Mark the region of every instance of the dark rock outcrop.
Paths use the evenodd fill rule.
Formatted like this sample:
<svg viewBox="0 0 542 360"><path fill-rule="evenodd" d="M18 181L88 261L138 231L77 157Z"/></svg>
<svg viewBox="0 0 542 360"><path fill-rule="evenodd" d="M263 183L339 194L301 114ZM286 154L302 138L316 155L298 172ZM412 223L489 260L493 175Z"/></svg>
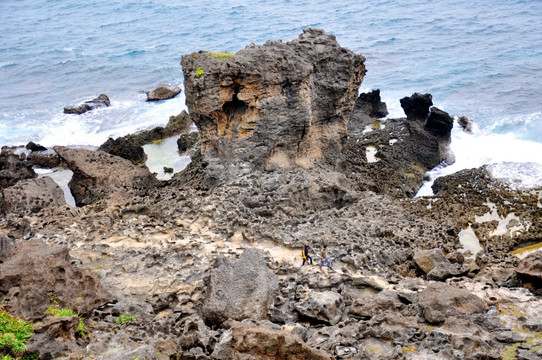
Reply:
<svg viewBox="0 0 542 360"><path fill-rule="evenodd" d="M183 152L185 152L191 148L198 142L199 138L199 133L195 132L191 132L193 133L186 134L182 134L177 141L178 151L182 153Z"/></svg>
<svg viewBox="0 0 542 360"><path fill-rule="evenodd" d="M90 270L74 267L67 248L58 246L48 246L40 240L31 240L17 244L14 254L0 265L0 292L5 300L4 307L17 316L33 320L39 320L45 318L47 308L53 305L52 297L62 307L68 307L86 316L94 309L111 300L111 296L102 286L97 278Z"/></svg>
<svg viewBox="0 0 542 360"><path fill-rule="evenodd" d="M228 319L239 320L250 318L258 320L265 319L269 308L272 306L273 298L278 288L277 276L270 272L267 266L263 252L256 249L247 249L237 261L232 262L225 258L218 258L215 267L211 272L205 301L203 305L202 314L206 321L213 324L219 324Z"/></svg>
<svg viewBox="0 0 542 360"><path fill-rule="evenodd" d="M158 184L158 180L146 169L138 167L127 160L101 151L94 151L83 149L77 149L58 146L53 148L57 153L67 164L69 169L73 171L73 176L68 185L78 207L88 205L100 200L122 201L124 199L131 198L135 195L144 195Z"/></svg>
<svg viewBox="0 0 542 360"><path fill-rule="evenodd" d="M348 134L358 134L362 132L367 125L374 123L376 119L382 118L388 115L386 103L382 102L380 96L380 90L378 89L370 92L360 94L356 99L353 110L350 116L348 124Z"/></svg>
<svg viewBox="0 0 542 360"><path fill-rule="evenodd" d="M39 353L40 358L55 358L63 355L67 353L81 350L77 345L75 336L76 330L79 324L79 317L75 315L67 317L47 317L40 323L34 327L34 333L27 346L27 353Z"/></svg>
<svg viewBox="0 0 542 360"><path fill-rule="evenodd" d="M170 117L168 124L164 127L157 127L151 130L143 131L139 133L128 135L114 139L110 138L97 149L106 152L112 155L119 156L130 161L136 165L142 164L147 160L142 146L146 144L179 134L188 134L188 129L192 121L189 114L183 110L179 115Z"/></svg>
<svg viewBox="0 0 542 360"><path fill-rule="evenodd" d="M13 185L19 181L25 179L29 179L37 177L37 175L32 168L32 164L28 162L21 161L19 156L7 151L3 148L0 154L0 189L4 189Z"/></svg>
<svg viewBox="0 0 542 360"><path fill-rule="evenodd" d="M465 132L472 133L472 122L465 116L459 116L458 119L458 124L462 127Z"/></svg>
<svg viewBox="0 0 542 360"><path fill-rule="evenodd" d="M181 91L180 87L176 87L168 84L159 84L156 88L148 92L147 93L147 97L146 101L154 101L165 100L173 98L178 95Z"/></svg>
<svg viewBox="0 0 542 360"><path fill-rule="evenodd" d="M207 52L202 51L183 56L182 63L188 108L199 130L202 141L202 154L210 164L206 171L223 172L223 165L216 162L237 161L264 167L290 167L297 164L308 168L319 162L336 162L346 138L347 124L359 87L365 73L364 57L339 46L334 36L317 29L308 28L296 39L290 42L269 41L263 45L250 45L229 58L218 58Z"/></svg>
<svg viewBox="0 0 542 360"><path fill-rule="evenodd" d="M47 150L47 148L39 144L35 144L34 142L30 142L24 147L28 150L35 151L43 151Z"/></svg>
<svg viewBox="0 0 542 360"><path fill-rule="evenodd" d="M437 108L432 107L426 123L425 125L425 129L432 134L438 137L444 137L449 139L451 131L453 127L453 118L447 113Z"/></svg>
<svg viewBox="0 0 542 360"><path fill-rule="evenodd" d="M415 93L411 96L400 99L400 103L406 115L408 120L415 120L425 122L429 113L429 108L433 105L432 98L432 94L423 94Z"/></svg>
<svg viewBox="0 0 542 360"><path fill-rule="evenodd" d="M92 100L87 101L77 106L65 107L63 112L66 114L82 114L88 111L99 108L108 107L110 106L110 100L106 94L101 94L96 98Z"/></svg>
<svg viewBox="0 0 542 360"><path fill-rule="evenodd" d="M17 214L34 213L47 208L51 209L60 207L66 204L63 190L60 187L52 178L46 176L41 178L21 180L11 187L0 190L0 214L6 214L10 213Z"/></svg>

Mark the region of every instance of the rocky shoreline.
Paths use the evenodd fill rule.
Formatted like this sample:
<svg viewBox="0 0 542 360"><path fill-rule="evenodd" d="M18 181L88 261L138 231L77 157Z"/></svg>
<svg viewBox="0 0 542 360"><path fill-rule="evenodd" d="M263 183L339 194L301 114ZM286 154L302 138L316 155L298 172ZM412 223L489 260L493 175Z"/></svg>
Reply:
<svg viewBox="0 0 542 360"><path fill-rule="evenodd" d="M429 169L454 159L448 150L454 117L432 106L431 94L414 94L401 100L406 118L389 119L378 92L357 95L365 72L364 57L341 47L333 36L311 27L292 42L270 41L263 45L250 45L235 54L201 52L185 55L182 60L186 98L190 112L171 118L167 127L108 141L95 151L60 147L24 152L3 147L0 157L0 286L3 311L34 323L34 334L27 343L27 353L38 353L41 359L537 359L542 358L542 252L535 252L521 260L510 252L522 246L542 242L542 189L518 190L494 179L486 168L466 170L435 180L432 197L414 198ZM144 166L143 144L180 134L179 147L191 154L192 162L170 180L160 182ZM67 206L59 186L47 177L37 178L33 168L67 167L74 174L69 186L78 207ZM468 227L483 246L476 254L466 250L458 234ZM46 309L54 307L75 309L88 331L78 331L78 316L53 318ZM320 247L327 243L335 271L318 268ZM301 248L309 243L316 264L301 266ZM198 128L199 140L187 129L193 121Z"/></svg>

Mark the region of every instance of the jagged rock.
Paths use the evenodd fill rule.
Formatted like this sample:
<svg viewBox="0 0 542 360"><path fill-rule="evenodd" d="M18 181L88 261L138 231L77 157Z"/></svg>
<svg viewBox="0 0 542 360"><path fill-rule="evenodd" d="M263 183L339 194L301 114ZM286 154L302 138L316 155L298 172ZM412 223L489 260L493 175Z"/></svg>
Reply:
<svg viewBox="0 0 542 360"><path fill-rule="evenodd" d="M295 164L310 167L321 160L335 163L346 137L347 123L361 82L365 73L364 57L339 46L334 36L317 29L308 28L296 39L290 42L269 41L262 45L250 45L229 58L217 58L211 53L202 51L183 56L182 63L188 108L199 130L202 141L202 153L206 160L216 162L237 160L257 166L289 167ZM223 171L222 166L208 166L208 171Z"/></svg>
<svg viewBox="0 0 542 360"><path fill-rule="evenodd" d="M268 309L272 307L273 298L278 288L277 276L270 272L266 264L263 252L257 249L247 249L236 262L222 257L218 258L214 268L211 273L202 310L202 314L205 320L214 324L219 324L230 318L236 320L250 318L258 320L267 318Z"/></svg>
<svg viewBox="0 0 542 360"><path fill-rule="evenodd" d="M186 134L182 134L177 141L178 151L182 153L193 147L198 141L199 139L199 133L195 132L191 132L193 133Z"/></svg>
<svg viewBox="0 0 542 360"><path fill-rule="evenodd" d="M389 310L398 310L403 307L403 304L395 291L389 291L385 290L372 297L354 298L349 309L349 313L364 318L371 318L374 316Z"/></svg>
<svg viewBox="0 0 542 360"><path fill-rule="evenodd" d="M432 100L432 94L423 94L415 93L410 97L405 97L400 99L400 103L407 117L407 120L416 120L424 122L427 118L429 114L429 108L433 105Z"/></svg>
<svg viewBox="0 0 542 360"><path fill-rule="evenodd" d="M44 209L58 208L66 204L63 190L60 187L52 178L46 176L41 178L23 180L10 187L0 191L0 214L17 214L34 213Z"/></svg>
<svg viewBox="0 0 542 360"><path fill-rule="evenodd" d="M523 283L529 283L536 289L542 288L542 251L537 251L531 254L530 254L520 261L517 267L516 271L519 277Z"/></svg>
<svg viewBox="0 0 542 360"><path fill-rule="evenodd" d="M74 149L55 145L54 149L61 158L66 161L70 169L74 174L68 185L78 207L94 203L99 200L110 199L115 195L121 198L126 197L132 197L135 195L144 195L152 188L156 186L158 182L148 170L134 165L128 160L100 151L94 151L83 149Z"/></svg>
<svg viewBox="0 0 542 360"><path fill-rule="evenodd" d="M432 107L426 123L425 125L425 129L432 134L439 137L449 138L453 127L453 118L447 113L437 108Z"/></svg>
<svg viewBox="0 0 542 360"><path fill-rule="evenodd" d="M179 134L188 133L188 129L192 121L188 113L183 110L179 115L170 117L168 124L164 127L157 127L153 129L121 137L114 139L110 138L97 149L106 152L112 155L119 156L130 161L136 165L142 164L147 160L142 146L146 144Z"/></svg>
<svg viewBox="0 0 542 360"><path fill-rule="evenodd" d="M212 359L221 360L233 359L236 360L248 359L277 360L305 360L309 359L314 360L330 360L333 358L323 351L309 347L305 342L296 335L285 331L271 328L262 324L255 324L235 323L230 330L223 333L219 345L213 354Z"/></svg>
<svg viewBox="0 0 542 360"><path fill-rule="evenodd" d="M0 263L4 262L7 259L12 255L15 249L15 245L13 241L7 236L0 232Z"/></svg>
<svg viewBox="0 0 542 360"><path fill-rule="evenodd" d="M110 100L106 94L101 94L96 98L92 100L87 101L77 106L69 107L64 107L64 114L82 114L88 111L104 107L110 107Z"/></svg>
<svg viewBox="0 0 542 360"><path fill-rule="evenodd" d="M187 351L194 348L201 348L207 353L213 352L216 343L218 342L220 334L206 326L203 320L197 315L193 315L181 320L180 326L182 330L181 334L177 340L177 342L183 351Z"/></svg>
<svg viewBox="0 0 542 360"><path fill-rule="evenodd" d="M5 152L3 148L0 157L0 189L4 189L13 185L19 181L24 179L28 179L37 177L37 175L32 168L32 163L20 161L19 156L8 152Z"/></svg>
<svg viewBox="0 0 542 360"><path fill-rule="evenodd" d="M459 116L457 122L458 120L458 124L462 127L465 132L472 133L472 122L465 116Z"/></svg>
<svg viewBox="0 0 542 360"><path fill-rule="evenodd" d="M146 101L154 101L165 100L173 98L178 95L181 91L180 87L176 87L168 84L159 84L156 88L148 92L147 93L147 97Z"/></svg>
<svg viewBox="0 0 542 360"><path fill-rule="evenodd" d="M456 276L469 271L471 267L467 266L463 269L452 263L447 259L442 250L437 248L438 249L434 249L417 251L414 256L414 260L419 267L426 273L429 280L443 280L452 276Z"/></svg>
<svg viewBox="0 0 542 360"><path fill-rule="evenodd" d="M34 142L30 142L24 147L28 150L31 150L32 152L37 151L44 151L48 149L42 145L36 144Z"/></svg>
<svg viewBox="0 0 542 360"><path fill-rule="evenodd" d="M492 181L491 176L486 167L482 167L475 169L465 169L450 175L439 177L433 182L432 189L434 194L441 197L449 196L455 194L464 194L468 192L481 193L487 192Z"/></svg>
<svg viewBox="0 0 542 360"><path fill-rule="evenodd" d="M348 124L348 133L360 133L365 129L366 125L374 123L375 119L386 117L388 114L386 103L382 102L380 96L380 90L376 89L368 93L361 93L356 99L353 110L350 116Z"/></svg>
<svg viewBox="0 0 542 360"><path fill-rule="evenodd" d="M464 289L442 283L430 283L427 288L419 294L419 305L422 311L423 317L429 322L434 324L443 322L449 317L464 314L478 313L485 310L485 303L477 296Z"/></svg>
<svg viewBox="0 0 542 360"><path fill-rule="evenodd" d="M321 322L327 323L333 325L337 324L341 319L344 308L344 303L342 297L338 293L331 291L317 292L319 291L304 291L297 295L301 298L295 303L295 308L302 316Z"/></svg>
<svg viewBox="0 0 542 360"><path fill-rule="evenodd" d="M52 305L52 296L60 306L70 308L84 315L88 315L94 309L109 301L112 297L102 286L97 278L90 270L74 267L67 248L58 246L48 246L40 240L29 240L18 244L12 256L0 265L0 290L6 301L4 307L17 316L33 320L39 320L45 318L47 308Z"/></svg>
<svg viewBox="0 0 542 360"><path fill-rule="evenodd" d="M56 153L51 149L47 149L43 151L33 151L28 155L26 160L34 167L51 169L52 168L58 167L62 165L60 159Z"/></svg>
<svg viewBox="0 0 542 360"><path fill-rule="evenodd" d="M34 332L27 345L27 349L28 353L38 352L41 358L56 358L69 352L77 352L82 350L76 343L75 333L79 323L79 317L75 315L67 317L48 317L36 326L34 326Z"/></svg>

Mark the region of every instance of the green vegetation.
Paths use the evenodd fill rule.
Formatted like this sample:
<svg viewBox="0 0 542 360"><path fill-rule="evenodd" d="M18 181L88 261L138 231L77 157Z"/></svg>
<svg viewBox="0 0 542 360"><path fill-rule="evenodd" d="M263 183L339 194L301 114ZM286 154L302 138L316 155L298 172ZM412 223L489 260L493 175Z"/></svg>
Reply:
<svg viewBox="0 0 542 360"><path fill-rule="evenodd" d="M78 325L76 329L76 335L84 337L91 332L85 327L82 317L78 313L71 309L67 308L59 309L55 298L54 302L54 306L47 308L46 313L47 313L55 317L67 317L75 315L78 317L79 321Z"/></svg>
<svg viewBox="0 0 542 360"><path fill-rule="evenodd" d="M120 325L124 325L128 323L135 322L137 321L137 318L135 316L127 314L122 314L117 318L115 320L115 324Z"/></svg>
<svg viewBox="0 0 542 360"><path fill-rule="evenodd" d="M26 343L33 333L33 328L31 324L23 320L21 320L11 316L4 311L0 311L0 352L2 360L12 359L16 359L26 351Z"/></svg>
<svg viewBox="0 0 542 360"><path fill-rule="evenodd" d="M200 78L204 76L204 72L202 67L200 66L199 66L196 71L195 74L196 77Z"/></svg>
<svg viewBox="0 0 542 360"><path fill-rule="evenodd" d="M233 57L235 54L236 53L224 52L208 52L207 55L210 56L214 57L216 59L222 59L222 60Z"/></svg>

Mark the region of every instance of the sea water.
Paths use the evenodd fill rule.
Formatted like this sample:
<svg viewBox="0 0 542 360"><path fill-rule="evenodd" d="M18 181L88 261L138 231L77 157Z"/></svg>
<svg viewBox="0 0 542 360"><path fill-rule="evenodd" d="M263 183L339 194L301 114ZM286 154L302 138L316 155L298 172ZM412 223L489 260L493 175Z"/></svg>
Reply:
<svg viewBox="0 0 542 360"><path fill-rule="evenodd" d="M434 105L454 116L465 115L475 124L473 134L466 134L456 126L453 131L451 148L457 161L451 166L440 166L428 174L433 178L462 169L490 164L495 175L508 179L521 186L542 186L542 28L542 1L385 0L368 2L339 0L335 1L282 0L266 1L166 1L97 0L93 1L0 0L0 145L18 145L33 141L46 146L59 145L98 146L108 139L166 124L169 117L186 109L184 93L172 100L153 103L145 102L145 93L162 82L182 87L181 56L199 50L236 52L251 43L261 44L270 39L288 41L297 37L306 26L317 27L335 35L339 44L365 56L368 71L360 91L379 89L392 117L404 116L398 100L415 92L432 93ZM79 116L63 114L63 107L92 99L102 93L108 94L112 107L92 111ZM420 193L431 193L426 186Z"/></svg>

